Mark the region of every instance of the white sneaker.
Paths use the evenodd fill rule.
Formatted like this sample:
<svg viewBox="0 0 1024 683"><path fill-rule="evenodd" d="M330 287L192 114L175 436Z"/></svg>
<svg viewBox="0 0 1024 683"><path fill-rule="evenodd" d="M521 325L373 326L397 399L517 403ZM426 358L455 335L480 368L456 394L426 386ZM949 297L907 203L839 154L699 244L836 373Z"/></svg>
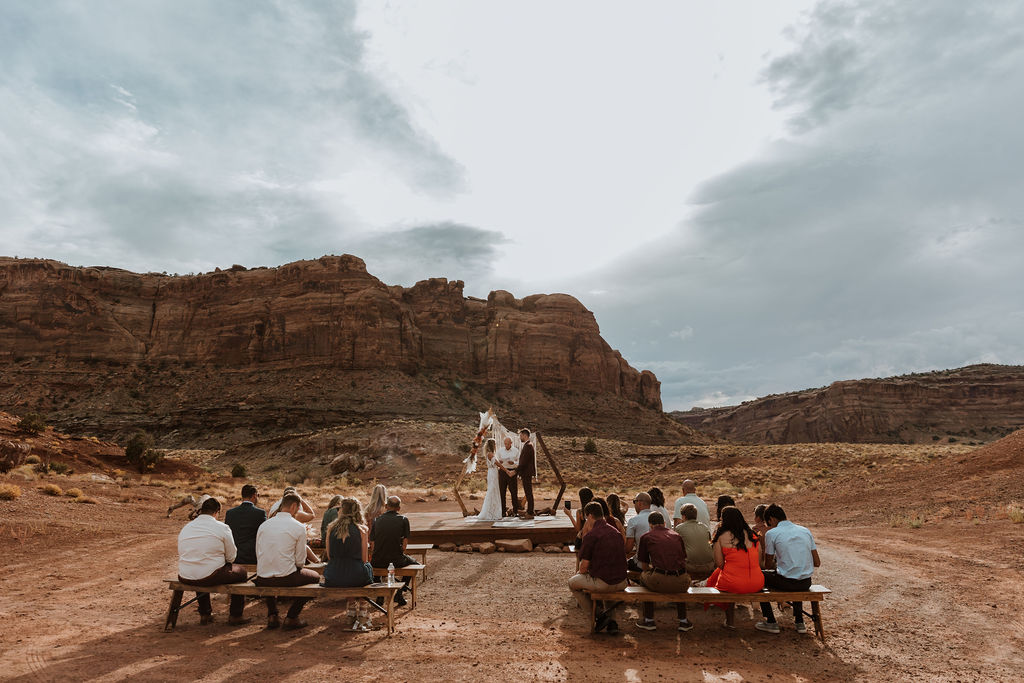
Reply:
<svg viewBox="0 0 1024 683"><path fill-rule="evenodd" d="M755 629L768 633L779 634L781 630L778 624L762 621L755 624Z"/></svg>
<svg viewBox="0 0 1024 683"><path fill-rule="evenodd" d="M807 634L807 628L803 621L795 622L795 629L798 634Z"/></svg>

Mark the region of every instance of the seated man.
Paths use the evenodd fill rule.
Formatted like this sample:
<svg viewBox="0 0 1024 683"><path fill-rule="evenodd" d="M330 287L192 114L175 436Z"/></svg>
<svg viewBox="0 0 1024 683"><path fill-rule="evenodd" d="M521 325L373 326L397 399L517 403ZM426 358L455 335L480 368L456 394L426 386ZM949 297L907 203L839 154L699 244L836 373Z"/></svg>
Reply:
<svg viewBox="0 0 1024 683"><path fill-rule="evenodd" d="M294 486L288 486L283 491L282 498L274 503L268 511L268 517L273 517L277 514L284 499L287 495L291 494L297 497L300 502L300 508L293 517L302 524L310 523L315 517L315 512L311 505L304 499L299 494Z"/></svg>
<svg viewBox="0 0 1024 683"><path fill-rule="evenodd" d="M390 496L386 502L385 512L374 519L369 534L371 565L375 568L386 568L393 563L396 569L417 563L405 553L410 533L409 519L400 514L401 500L396 496ZM399 606L403 606L407 603L401 591L395 595L395 603ZM402 577L406 587L412 577Z"/></svg>
<svg viewBox="0 0 1024 683"><path fill-rule="evenodd" d="M256 539L257 576L253 583L259 586L281 587L306 585L320 582L320 575L315 571L304 568L307 555L305 526L294 518L294 514L299 511L301 504L299 497L294 494L287 494L283 498L276 515L259 526ZM295 597L283 623L284 629L297 629L308 625L297 618L308 599ZM276 597L266 597L268 616L267 629L274 629L282 625L278 614Z"/></svg>
<svg viewBox="0 0 1024 683"><path fill-rule="evenodd" d="M639 539L650 530L648 516L651 512L651 496L646 492L641 492L634 497L633 501L636 514L628 520L626 527L625 552L629 556L628 565L629 571L642 571L636 560L635 555Z"/></svg>
<svg viewBox="0 0 1024 683"><path fill-rule="evenodd" d="M776 590L805 591L810 589L813 569L821 565L814 540L808 529L790 522L781 506L773 504L767 507L764 513L765 522L768 528L764 542L765 587ZM754 628L771 633L780 633L770 602L761 602L761 608L765 620L757 623ZM793 602L795 626L797 633L806 633L803 617L803 602Z"/></svg>
<svg viewBox="0 0 1024 683"><path fill-rule="evenodd" d="M710 529L710 515L706 502L696 494L696 484L692 479L683 480L682 489L684 495L677 499L674 505L673 524L678 525L684 521L681 514L681 508L686 504L690 504L694 505L697 511L697 520L703 523Z"/></svg>
<svg viewBox="0 0 1024 683"><path fill-rule="evenodd" d="M255 506L258 500L258 492L255 486L247 484L242 487L241 493L242 501L240 505L227 511L225 515L225 522L231 530L237 550L236 563L250 565L257 563L255 546L258 528L267 518L266 511Z"/></svg>
<svg viewBox="0 0 1024 683"><path fill-rule="evenodd" d="M679 511L684 521L675 527L675 531L679 534L683 541L686 553L686 569L692 579L704 579L709 577L715 568L714 556L711 543L710 529L698 519L699 512L693 504L684 504Z"/></svg>
<svg viewBox="0 0 1024 683"><path fill-rule="evenodd" d="M597 501L591 501L584 509L588 522L592 523L592 528L583 538L578 573L569 579L569 587L582 607L589 613L593 608L593 602L587 591L622 591L628 585L626 571L625 551L622 535L616 528L607 523L603 509ZM614 606L605 612L599 612L594 628L596 633L606 628L608 633L613 635L618 633L618 626L614 619Z"/></svg>
<svg viewBox="0 0 1024 683"><path fill-rule="evenodd" d="M232 564L236 557L236 547L229 527L215 519L222 506L215 498L208 497L202 504L195 519L186 524L178 536L178 578L180 582L196 586L213 586L247 581L244 567ZM239 625L249 623L251 619L243 617L244 597L232 595L230 604L228 624ZM213 622L210 593L197 592L197 602L201 625Z"/></svg>
<svg viewBox="0 0 1024 683"><path fill-rule="evenodd" d="M682 538L676 532L665 527L665 519L663 513L655 511L648 516L650 531L641 537L637 554L637 558L643 570L640 580L641 584L650 590L661 593L686 593L690 586L690 578L686 570L686 554ZM636 622L637 627L646 630L655 630L654 613L654 604L646 601L643 605L643 619ZM693 628L692 623L687 619L686 602L677 602L678 631L687 631Z"/></svg>

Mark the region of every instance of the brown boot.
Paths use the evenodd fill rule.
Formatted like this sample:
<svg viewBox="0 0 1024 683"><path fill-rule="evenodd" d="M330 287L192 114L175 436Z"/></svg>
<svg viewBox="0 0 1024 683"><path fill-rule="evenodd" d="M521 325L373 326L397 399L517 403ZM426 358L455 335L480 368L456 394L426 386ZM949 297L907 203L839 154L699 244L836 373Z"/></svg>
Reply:
<svg viewBox="0 0 1024 683"><path fill-rule="evenodd" d="M200 615L200 625L207 625L213 622L214 618L212 614L208 614L204 615Z"/></svg>
<svg viewBox="0 0 1024 683"><path fill-rule="evenodd" d="M228 624L234 626L238 626L248 624L252 622L252 618L241 616L229 616Z"/></svg>
<svg viewBox="0 0 1024 683"><path fill-rule="evenodd" d="M268 619L266 629L276 629L281 626L281 622L279 617L277 614L268 616Z"/></svg>
<svg viewBox="0 0 1024 683"><path fill-rule="evenodd" d="M285 630L294 630L303 628L309 625L308 623L297 618L289 618L285 617L282 628Z"/></svg>

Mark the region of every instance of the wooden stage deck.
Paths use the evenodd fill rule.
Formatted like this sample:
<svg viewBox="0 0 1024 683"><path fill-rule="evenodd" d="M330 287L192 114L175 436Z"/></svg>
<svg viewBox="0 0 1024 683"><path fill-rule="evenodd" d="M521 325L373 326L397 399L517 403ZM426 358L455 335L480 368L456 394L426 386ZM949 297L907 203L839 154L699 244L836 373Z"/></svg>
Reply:
<svg viewBox="0 0 1024 683"><path fill-rule="evenodd" d="M450 543L462 544L500 539L516 539L529 538L534 544L551 543L573 543L576 534L569 519L563 513L555 517L539 516L531 520L518 520L506 519L501 522L483 521L466 521L460 512L406 512L411 529L410 543Z"/></svg>

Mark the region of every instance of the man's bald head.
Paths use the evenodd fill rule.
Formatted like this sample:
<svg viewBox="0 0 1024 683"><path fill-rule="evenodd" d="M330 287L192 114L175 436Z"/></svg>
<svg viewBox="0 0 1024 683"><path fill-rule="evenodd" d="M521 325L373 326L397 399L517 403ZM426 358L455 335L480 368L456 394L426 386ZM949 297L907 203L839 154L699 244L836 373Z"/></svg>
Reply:
<svg viewBox="0 0 1024 683"><path fill-rule="evenodd" d="M399 510L401 506L401 499L397 496L389 496L386 501L386 508L390 510Z"/></svg>
<svg viewBox="0 0 1024 683"><path fill-rule="evenodd" d="M682 490L684 494L696 493L696 486L694 480L688 479L683 481L682 486Z"/></svg>

